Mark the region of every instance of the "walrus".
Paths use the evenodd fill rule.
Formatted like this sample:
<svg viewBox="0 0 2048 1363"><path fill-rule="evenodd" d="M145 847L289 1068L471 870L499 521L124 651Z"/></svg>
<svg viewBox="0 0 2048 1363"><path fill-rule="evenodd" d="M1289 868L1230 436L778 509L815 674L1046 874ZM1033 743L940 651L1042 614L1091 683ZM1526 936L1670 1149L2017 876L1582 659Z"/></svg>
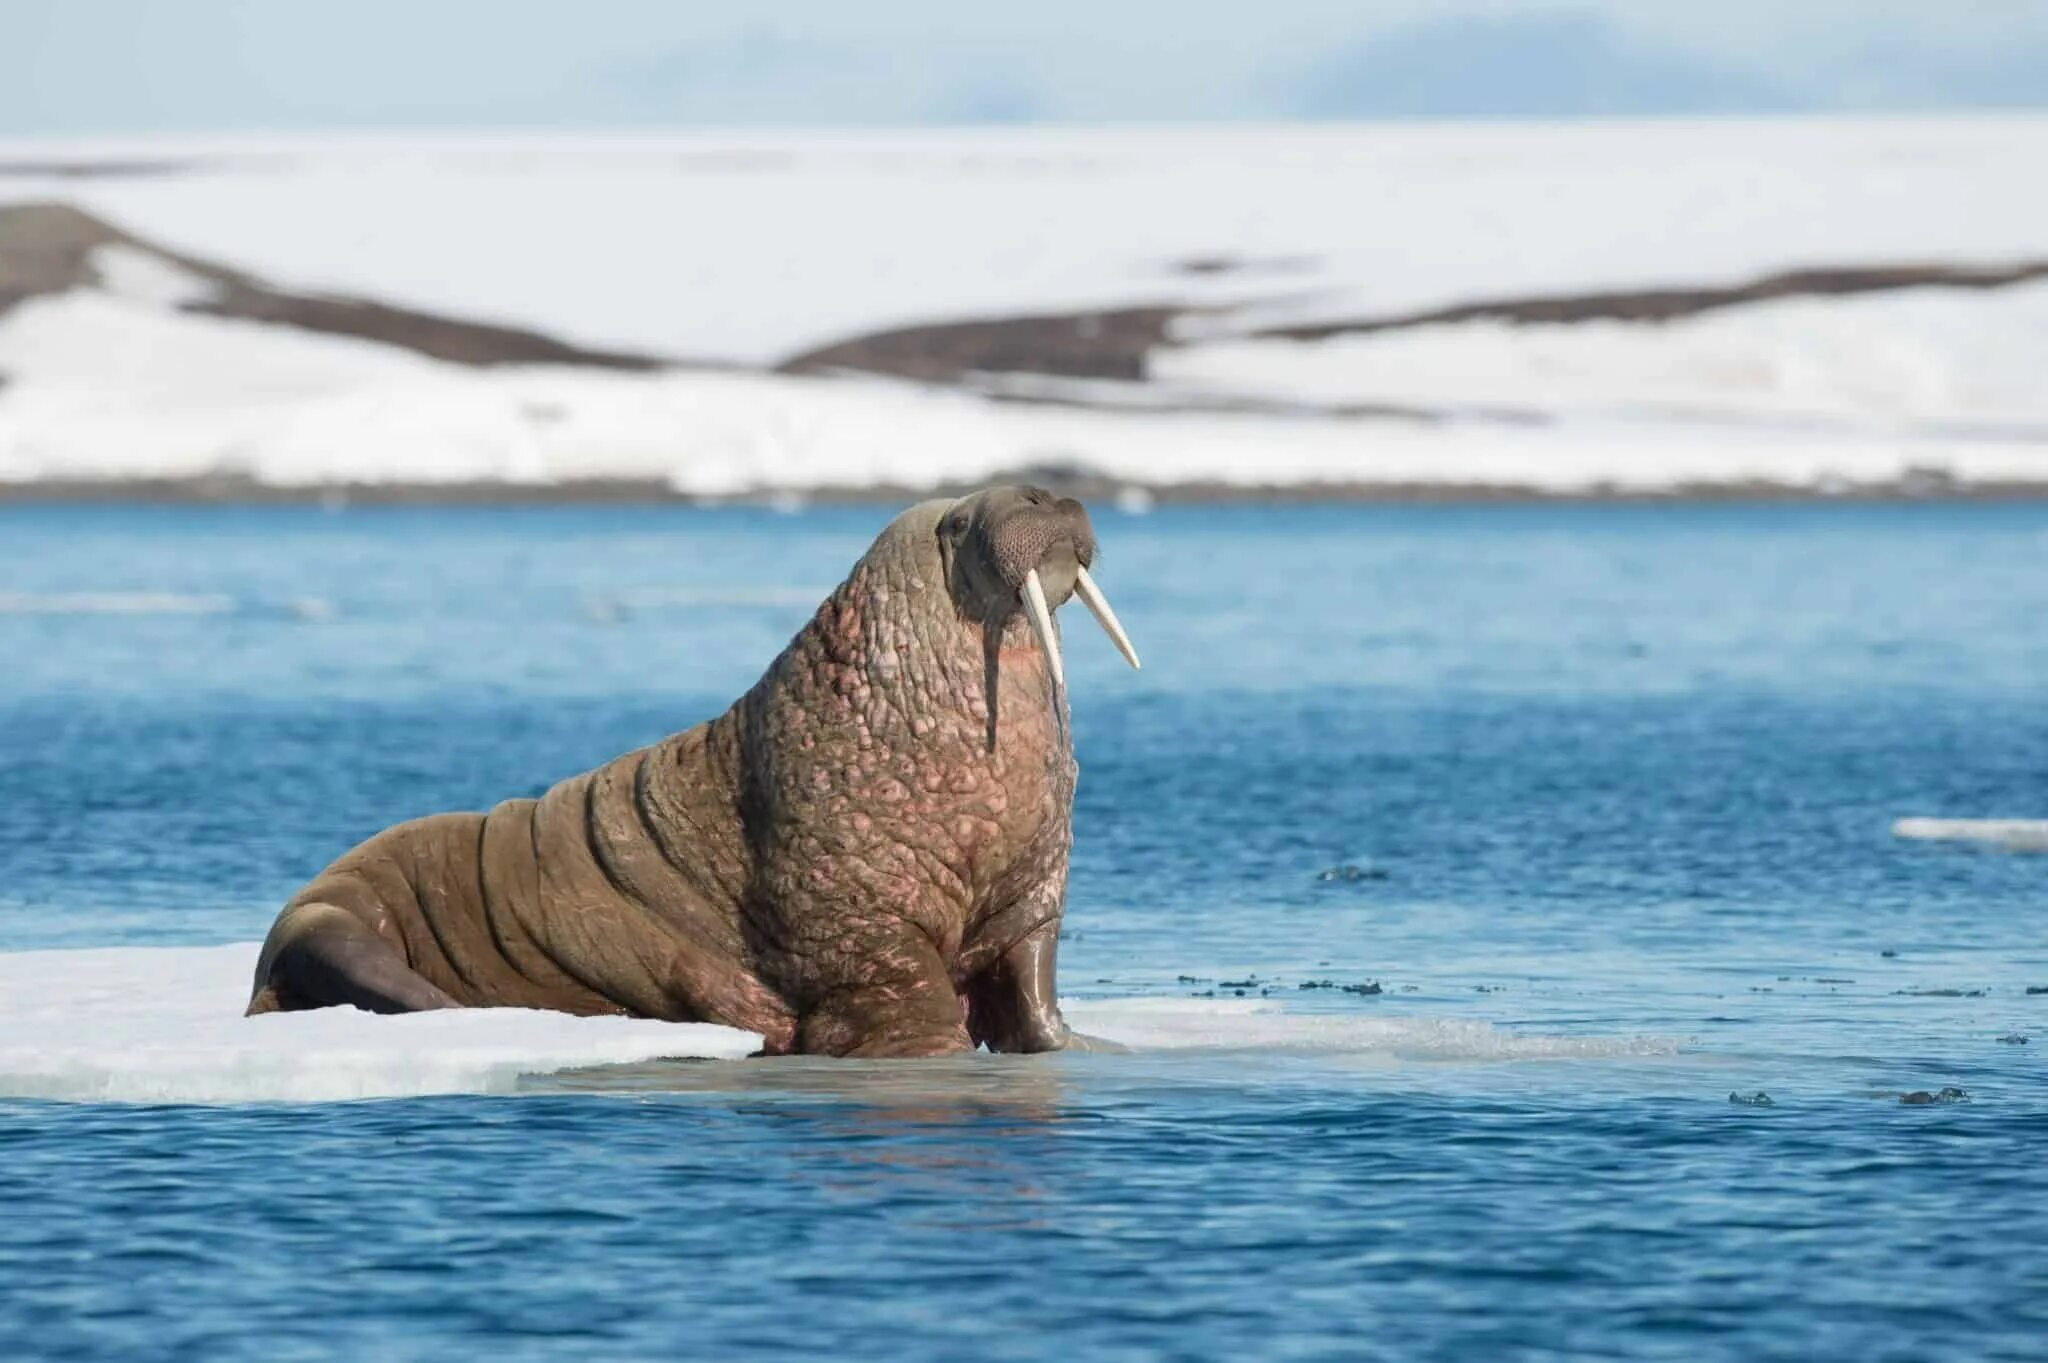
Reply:
<svg viewBox="0 0 2048 1363"><path fill-rule="evenodd" d="M1067 1029L1056 1000L1055 964L1067 886L1076 775L1056 609L1078 594L1133 668L1139 657L1092 575L1097 539L1082 503L1033 487L1006 486L916 505L894 519L752 688L719 717L486 813L446 813L393 826L335 861L282 909L260 952L248 1014L348 1005L377 1012L500 1006L718 1023L760 1034L764 1053L875 1057L931 1056L972 1049L1035 1053L1087 1042Z"/></svg>

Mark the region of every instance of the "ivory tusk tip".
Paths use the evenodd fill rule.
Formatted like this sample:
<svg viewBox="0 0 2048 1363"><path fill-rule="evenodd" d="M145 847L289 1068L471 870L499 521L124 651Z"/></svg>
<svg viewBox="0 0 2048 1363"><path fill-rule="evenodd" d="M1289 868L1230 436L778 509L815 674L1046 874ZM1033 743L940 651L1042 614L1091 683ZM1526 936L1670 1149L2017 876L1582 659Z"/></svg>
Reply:
<svg viewBox="0 0 2048 1363"><path fill-rule="evenodd" d="M1111 607L1106 596L1085 568L1077 570L1076 591L1121 654L1134 670L1142 670L1139 656Z"/></svg>

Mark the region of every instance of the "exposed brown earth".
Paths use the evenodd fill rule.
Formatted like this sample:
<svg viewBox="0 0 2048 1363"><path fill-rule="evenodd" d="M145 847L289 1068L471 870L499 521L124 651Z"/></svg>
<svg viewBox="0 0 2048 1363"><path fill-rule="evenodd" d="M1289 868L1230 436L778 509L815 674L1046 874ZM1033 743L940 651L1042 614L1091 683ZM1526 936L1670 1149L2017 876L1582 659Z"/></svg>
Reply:
<svg viewBox="0 0 2048 1363"><path fill-rule="evenodd" d="M1256 337L1308 341L1438 324L1491 320L1525 324L1570 323L1599 320L1665 322L1734 306L1799 297L1847 296L1922 287L1992 289L2048 277L2048 260L2031 260L2004 266L1967 266L1920 264L1805 269L1780 272L1727 286L1629 290L1504 298L1379 317L1270 328L1250 333Z"/></svg>
<svg viewBox="0 0 2048 1363"><path fill-rule="evenodd" d="M453 363L478 367L531 364L548 364L642 372L670 367L672 362L650 355L579 348L534 331L475 323L354 298L284 293L249 280L224 280L216 301L188 303L181 310L375 341Z"/></svg>
<svg viewBox="0 0 2048 1363"><path fill-rule="evenodd" d="M375 341L454 363L473 366L548 364L642 371L667 367L672 361L650 355L584 349L529 330L485 324L343 296L298 293L277 289L245 273L153 246L67 204L35 203L0 206L0 315L29 299L98 284L92 253L109 245L123 246L178 268L214 286L211 299L181 304L181 310Z"/></svg>
<svg viewBox="0 0 2048 1363"><path fill-rule="evenodd" d="M947 322L893 329L844 341L802 354L780 366L784 372L860 371L950 384L971 373L1016 373L1143 382L1152 350L1177 344L1171 329L1178 318L1215 310L1173 305L1153 305L1126 309ZM1723 286L1641 289L1511 297L1389 315L1259 329L1244 334L1254 338L1308 341L1440 324L1488 320L1533 324L1610 320L1666 322L1734 306L1799 297L1847 296L1922 287L1993 289L2048 277L2048 258L1994 266L1910 264L1789 270Z"/></svg>
<svg viewBox="0 0 2048 1363"><path fill-rule="evenodd" d="M1028 373L1137 382L1146 379L1148 352L1168 342L1167 329L1188 308L1156 305L1096 311L925 324L869 334L801 354L778 366L780 372L797 374L862 371L937 383L953 383L970 373Z"/></svg>
<svg viewBox="0 0 2048 1363"><path fill-rule="evenodd" d="M109 244L135 244L126 235L73 208L57 204L26 204L0 207L0 315L31 297L62 292L88 285L97 279L90 265L90 252Z"/></svg>
<svg viewBox="0 0 2048 1363"><path fill-rule="evenodd" d="M1477 404L1452 411L1384 403L1320 403L1196 390L1167 390L1136 384L1107 389L1027 390L996 383L977 382L973 375L962 386L994 402L1022 406L1078 407L1093 411L1111 412L1253 416L1298 420L1371 420L1434 424L1455 416L1493 421L1503 424L1543 425L1550 419L1541 411Z"/></svg>
<svg viewBox="0 0 2048 1363"><path fill-rule="evenodd" d="M183 305L190 311L372 340L463 365L552 364L644 371L683 363L671 357L579 347L531 330L480 323L357 298L281 290L245 273L155 247L67 204L0 206L0 314L28 298L96 283L90 255L101 246L120 244L172 264L216 286L213 299ZM775 366L784 374L874 373L937 384L959 384L974 375L1029 375L1144 383L1153 351L1174 345L1175 320L1215 310L1188 305L1157 303L1089 311L946 321L880 330L808 351ZM1791 270L1723 286L1643 289L1500 298L1404 313L1255 330L1249 336L1306 341L1463 321L1495 320L1526 324L1612 320L1662 322L1749 303L1805 296L1842 296L1920 287L1991 289L2048 277L2048 258L1992 266L1909 264ZM996 393L1012 400L1095 404L1073 394ZM1183 268L1210 271L1239 267L1235 260L1216 256L1182 263Z"/></svg>

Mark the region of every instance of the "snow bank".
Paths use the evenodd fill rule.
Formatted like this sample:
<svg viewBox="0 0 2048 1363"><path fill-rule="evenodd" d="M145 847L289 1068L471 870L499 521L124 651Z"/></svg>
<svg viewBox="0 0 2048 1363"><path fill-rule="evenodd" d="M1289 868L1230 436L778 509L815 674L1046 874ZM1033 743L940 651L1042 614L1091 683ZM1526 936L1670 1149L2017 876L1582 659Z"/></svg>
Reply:
<svg viewBox="0 0 2048 1363"><path fill-rule="evenodd" d="M371 342L182 312L214 286L161 258L118 245L94 253L99 287L33 300L0 317L0 480L248 477L279 485L650 480L700 495L973 480L1034 463L1078 466L1133 485L1489 484L1553 492L1749 482L1830 487L1937 471L1960 481L2048 482L2048 284L1755 303L1670 324L1441 325L1308 343L1245 339L1259 325L1387 314L1523 294L1738 282L1801 265L2009 263L2043 253L2048 116L1970 119L737 136L385 138L0 145L10 164L139 155L191 163L189 174L71 179L8 174L0 197L72 201L144 239L304 290L335 290L483 321L529 326L573 343L756 365L894 325L1154 303L1210 308L1187 349L1157 349L1147 384L1090 384L1010 376L1009 394L1079 400L1046 407L900 383L735 373L463 368ZM1363 419L1357 407L1410 409L1429 420Z"/></svg>
<svg viewBox="0 0 2048 1363"><path fill-rule="evenodd" d="M986 401L972 394L880 380L693 373L619 374L552 368L472 370L363 341L169 311L132 298L85 292L27 302L1 321L0 480L178 478L230 473L285 487L354 482L525 484L597 478L653 480L692 495L976 480L1034 463L1076 465L1138 486L1200 481L1249 486L1316 482L1512 486L1551 491L1753 480L1792 484L1893 481L1918 468L1941 468L1959 480L2048 481L2048 444L2021 431L1960 433L1928 415L1970 413L1967 384L1949 405L1923 406L1920 422L1746 423L1658 420L1630 407L1639 388L1627 362L1585 380L1581 391L1605 395L1542 425L1474 418L1419 422L1250 414L1102 410ZM1460 370L1413 363L1407 373L1432 401ZM1293 392L1301 380L1247 366L1238 387ZM2001 388L2019 418L2039 406L2038 390L2016 381ZM1892 391L1880 369L1867 376L1873 391ZM1338 386L1371 382L1364 365Z"/></svg>
<svg viewBox="0 0 2048 1363"><path fill-rule="evenodd" d="M1661 323L1610 321L1518 325L1495 321L1443 324L1315 341L1229 340L1155 352L1152 373L1166 385L1275 402L1398 405L1450 412L1503 412L1554 421L1660 418L1669 423L1820 429L1836 436L2025 431L2032 440L2048 439L2048 387L2039 380L2048 356L2048 281L1983 291L1932 287L1853 297L1803 298L1754 303Z"/></svg>
<svg viewBox="0 0 2048 1363"><path fill-rule="evenodd" d="M2007 117L1102 129L1029 129L840 134L482 135L0 143L9 164L143 158L191 163L188 173L92 178L8 176L0 195L72 201L149 240L253 271L288 287L344 291L463 316L526 325L587 345L766 364L864 331L943 318L1046 312L1144 301L1222 303L1283 298L1286 318L1380 314L1528 292L1731 281L1796 264L2003 259L2041 252L2048 117Z"/></svg>
<svg viewBox="0 0 2048 1363"><path fill-rule="evenodd" d="M348 1008L242 1018L258 946L243 944L210 948L113 948L0 954L0 1098L202 1103L329 1100L511 1091L523 1075L673 1057L734 1058L754 1052L759 1037L723 1027L492 1009L380 1018Z"/></svg>

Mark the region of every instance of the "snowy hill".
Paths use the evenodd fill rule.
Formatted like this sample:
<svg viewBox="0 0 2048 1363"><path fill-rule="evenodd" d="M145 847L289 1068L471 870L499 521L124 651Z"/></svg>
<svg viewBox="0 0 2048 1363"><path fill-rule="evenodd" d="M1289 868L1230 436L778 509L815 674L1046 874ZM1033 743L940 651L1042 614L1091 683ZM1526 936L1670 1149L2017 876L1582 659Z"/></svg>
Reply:
<svg viewBox="0 0 2048 1363"><path fill-rule="evenodd" d="M1036 466L1134 486L1550 491L2048 484L2048 229L2048 118L762 136L434 138L0 146L0 482L222 480L306 489L339 484L552 486L607 481L694 495L938 485Z"/></svg>

